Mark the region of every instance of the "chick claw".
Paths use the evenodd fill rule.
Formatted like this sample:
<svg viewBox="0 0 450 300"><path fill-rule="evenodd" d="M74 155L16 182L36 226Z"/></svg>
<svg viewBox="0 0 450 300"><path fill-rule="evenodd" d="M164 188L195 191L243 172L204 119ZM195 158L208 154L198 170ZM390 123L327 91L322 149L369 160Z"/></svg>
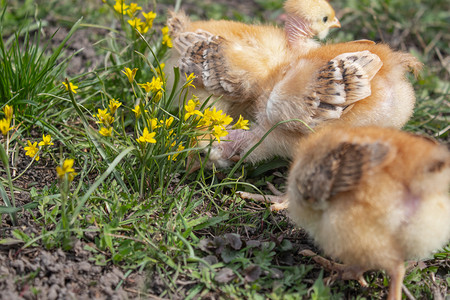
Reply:
<svg viewBox="0 0 450 300"><path fill-rule="evenodd" d="M366 271L358 267L345 265L334 262L327 259L323 257L318 255L310 250L303 250L299 252L304 256L311 257L316 263L320 265L327 270L338 273L324 279L324 283L328 284L335 281L336 279L349 280L357 280L363 288L364 287L369 286L368 285L362 274Z"/></svg>
<svg viewBox="0 0 450 300"><path fill-rule="evenodd" d="M270 182L266 182L269 189L275 195L266 195L244 192L237 192L238 195L243 199L252 199L259 202L270 203L272 203L270 207L271 211L279 211L287 208L288 206L288 200L286 196L286 194L282 193L275 188Z"/></svg>

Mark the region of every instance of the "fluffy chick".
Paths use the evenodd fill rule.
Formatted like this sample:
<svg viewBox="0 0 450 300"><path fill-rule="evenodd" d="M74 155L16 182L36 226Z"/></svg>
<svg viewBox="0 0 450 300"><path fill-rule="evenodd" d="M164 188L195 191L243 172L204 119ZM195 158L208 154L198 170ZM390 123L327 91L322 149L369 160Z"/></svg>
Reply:
<svg viewBox="0 0 450 300"><path fill-rule="evenodd" d="M222 20L199 21L193 22L183 13L171 13L171 17L167 22L174 44L174 48L166 65L170 70L175 66L180 67L180 72L189 74L193 72L196 76L194 83L197 88L194 93L201 99L206 99L213 93L213 99L221 97L216 106L237 118L243 111L243 116L252 117L252 100L256 99L263 91L262 86L271 79L274 74L288 65L296 56L319 46L318 42L311 38L315 36L326 37L330 28L341 26L333 10L326 0L289 0L285 2L287 16L285 34L282 29L272 26L262 26L250 25L238 22ZM210 68L217 74L208 80ZM241 86L239 83L242 77L247 78ZM291 47L295 47L295 52L289 53ZM198 66L206 61L206 66ZM216 80L219 75L223 80ZM236 115L236 110L241 113Z"/></svg>
<svg viewBox="0 0 450 300"><path fill-rule="evenodd" d="M331 123L347 124L355 126L374 125L401 128L411 116L415 101L414 89L404 75L410 69L417 73L422 64L410 54L392 50L386 45L365 41L359 41L301 49L291 47L283 30L270 26L259 26L227 21L208 21L192 22L184 15L174 14L168 23L174 35L174 45L179 56L171 64L179 66L182 72L195 74L196 94L205 100L211 94L217 96L215 106L235 118L241 115L254 122L250 131L229 131L229 136L224 138L232 141L213 144L214 159L209 162L218 166L228 166L234 163L236 156L241 156L256 145L267 132L278 123L293 119L302 121L285 123L275 128L245 160L255 162L277 156L292 157L293 146L297 140L309 134L312 130Z"/></svg>
<svg viewBox="0 0 450 300"><path fill-rule="evenodd" d="M340 28L341 26L339 21L335 15L335 11L327 1L316 1L294 0L287 0L284 4L284 9L287 15L285 29L290 45L302 47L307 40L317 35L321 39L323 39L328 35L330 28Z"/></svg>
<svg viewBox="0 0 450 300"><path fill-rule="evenodd" d="M197 88L192 92L202 101L213 94L211 102L216 101L214 105L236 119L241 114L248 120L254 113L253 101L265 91L264 85L270 83L272 77L282 69L287 67L295 56L288 50L289 46L283 30L272 26L259 26L224 20L191 22L189 18L181 13L173 13L168 23L174 46L170 57L166 63L166 68L171 69L175 66L180 68L180 72L188 74L194 73L196 77L193 83ZM170 76L168 85L172 85L170 80L175 76ZM286 58L292 55L292 59Z"/></svg>
<svg viewBox="0 0 450 300"><path fill-rule="evenodd" d="M450 239L450 199L448 193L450 182L450 153L447 148L430 139L391 129L375 127L345 128L328 128L311 135L298 146L298 152L289 174L288 185L289 212L292 218L311 235L327 256L339 259L347 266L344 278L361 279L363 272L373 269L382 269L387 271L391 279L388 299L401 299L401 288L405 272L404 261L425 258L433 251L443 246Z"/></svg>
<svg viewBox="0 0 450 300"><path fill-rule="evenodd" d="M213 145L215 152L223 151L224 155L216 157L225 161L211 161L217 165L225 165L229 157L242 156L258 143L261 143L245 159L250 162L256 162L276 156L292 158L297 141L311 133L311 129L315 130L325 126L347 125L352 126L366 126L371 125L400 128L410 119L415 102L415 94L412 86L405 76L408 70L418 71L422 64L410 54L391 50L388 45L362 42L350 42L352 43L331 44L314 49L292 61L288 68L280 70L265 86L266 92L262 93L252 104L255 120L249 131L229 132L229 136L224 138L232 141ZM264 135L272 129L271 133L263 139Z"/></svg>

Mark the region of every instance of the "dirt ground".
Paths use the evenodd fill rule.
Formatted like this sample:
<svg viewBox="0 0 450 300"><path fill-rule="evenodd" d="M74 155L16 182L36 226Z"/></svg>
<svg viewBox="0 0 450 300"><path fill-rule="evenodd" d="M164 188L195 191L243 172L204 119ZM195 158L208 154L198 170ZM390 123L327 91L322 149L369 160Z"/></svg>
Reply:
<svg viewBox="0 0 450 300"><path fill-rule="evenodd" d="M95 253L86 249L95 248L95 243L85 242L94 239L87 235L85 240L73 240L74 248L68 252L60 249L47 250L39 246L32 246L25 249L21 248L23 243L13 238L12 231L17 228L12 226L9 216L2 215L0 226L0 239L4 239L9 242L0 245L0 299L98 299L160 299L148 290L149 285L145 283L146 274L133 272L127 276L118 267L108 264L101 266L96 264ZM85 49L71 59L67 72L71 77L92 70L99 66L103 58L97 54L93 44L97 41L91 38L94 30L96 35L107 34L106 30L90 28L88 32L82 29L76 32L70 40L66 52L69 56L82 48ZM39 164L34 164L19 180L15 181L15 186L27 190L33 186L38 190L56 183L57 179L54 165L41 160ZM30 236L37 236L41 234L41 226L33 220L33 215L39 214L36 209L31 211L25 211L18 214L19 224L18 228ZM57 46L66 36L71 28L61 27L50 15L48 19L49 26L44 28L46 37L50 36L58 29L51 43ZM21 173L30 162L30 158L23 155L23 151L19 151L20 155L15 161L13 172ZM28 204L32 200L28 191L16 191L15 196L17 206ZM236 5L242 12L250 14L254 6L254 1L234 1ZM163 292L157 279L153 279L150 287L156 295ZM182 7L187 12L198 10L195 5L188 3ZM158 13L163 14L172 7L158 4Z"/></svg>

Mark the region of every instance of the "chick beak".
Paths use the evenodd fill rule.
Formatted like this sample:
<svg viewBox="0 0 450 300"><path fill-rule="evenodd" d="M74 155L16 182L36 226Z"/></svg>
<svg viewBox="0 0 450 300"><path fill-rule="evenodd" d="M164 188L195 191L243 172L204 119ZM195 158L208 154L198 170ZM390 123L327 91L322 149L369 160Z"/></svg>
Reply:
<svg viewBox="0 0 450 300"><path fill-rule="evenodd" d="M331 28L341 28L341 25L338 19L335 17L331 23L330 29Z"/></svg>

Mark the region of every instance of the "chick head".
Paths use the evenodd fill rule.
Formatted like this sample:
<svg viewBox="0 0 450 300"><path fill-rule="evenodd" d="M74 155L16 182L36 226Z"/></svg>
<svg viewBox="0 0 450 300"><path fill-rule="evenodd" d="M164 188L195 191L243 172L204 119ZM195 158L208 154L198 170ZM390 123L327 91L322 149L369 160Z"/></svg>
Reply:
<svg viewBox="0 0 450 300"><path fill-rule="evenodd" d="M334 9L331 6L326 0L287 0L284 5L285 10L292 22L298 24L305 24L307 28L306 29L302 29L308 37L318 36L320 39L324 39L327 35L330 28L339 28L342 26L337 18L336 18Z"/></svg>

